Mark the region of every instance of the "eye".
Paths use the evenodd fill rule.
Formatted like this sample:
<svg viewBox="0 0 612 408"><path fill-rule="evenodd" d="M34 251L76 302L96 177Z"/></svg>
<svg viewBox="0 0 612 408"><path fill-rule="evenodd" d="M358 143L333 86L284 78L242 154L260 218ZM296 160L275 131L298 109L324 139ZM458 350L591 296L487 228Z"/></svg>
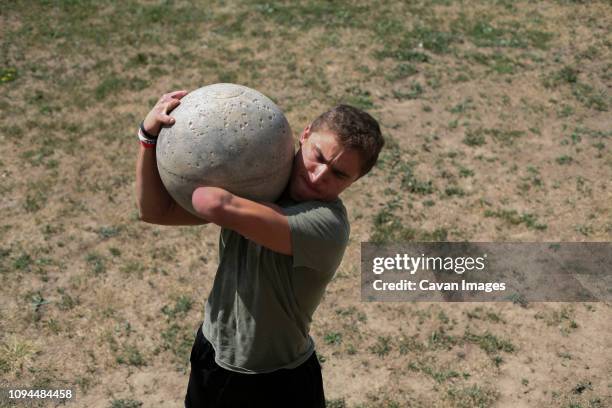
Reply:
<svg viewBox="0 0 612 408"><path fill-rule="evenodd" d="M345 174L337 171L334 171L334 175L338 178L342 180L345 180L349 177Z"/></svg>

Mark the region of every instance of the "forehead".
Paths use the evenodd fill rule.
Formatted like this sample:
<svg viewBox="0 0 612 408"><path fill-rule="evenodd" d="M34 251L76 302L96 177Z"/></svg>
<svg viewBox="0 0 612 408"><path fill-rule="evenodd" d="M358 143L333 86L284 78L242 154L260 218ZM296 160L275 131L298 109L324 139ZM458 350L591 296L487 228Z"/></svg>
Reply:
<svg viewBox="0 0 612 408"><path fill-rule="evenodd" d="M339 139L333 132L324 130L320 131L312 132L309 141L315 150L319 150L324 157L335 169L339 170L355 179L359 178L361 171L361 158L358 152L353 149L343 147L339 141Z"/></svg>

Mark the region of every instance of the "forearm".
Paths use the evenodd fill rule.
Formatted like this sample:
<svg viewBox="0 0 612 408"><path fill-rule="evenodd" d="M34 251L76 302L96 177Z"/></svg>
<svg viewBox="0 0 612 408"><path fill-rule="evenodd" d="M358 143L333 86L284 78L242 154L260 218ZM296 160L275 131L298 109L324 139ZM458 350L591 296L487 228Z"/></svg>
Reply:
<svg viewBox="0 0 612 408"><path fill-rule="evenodd" d="M195 190L192 196L192 204L196 212L206 219L222 227L233 230L245 237L274 251L287 255L292 255L292 246L288 219L280 207L274 204L257 202L236 196L223 189L215 187L200 187Z"/></svg>
<svg viewBox="0 0 612 408"><path fill-rule="evenodd" d="M157 167L155 148L146 148L140 145L138 155L136 169L136 193L138 206L141 219L145 221L153 221L162 217L170 208L173 205L174 201L167 191L161 180Z"/></svg>

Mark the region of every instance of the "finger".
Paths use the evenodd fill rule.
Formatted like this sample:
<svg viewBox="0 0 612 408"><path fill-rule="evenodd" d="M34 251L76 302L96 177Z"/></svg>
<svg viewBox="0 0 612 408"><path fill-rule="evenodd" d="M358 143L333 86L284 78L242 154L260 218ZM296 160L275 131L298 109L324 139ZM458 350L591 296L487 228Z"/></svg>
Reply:
<svg viewBox="0 0 612 408"><path fill-rule="evenodd" d="M188 94L188 91L186 90L181 90L177 91L174 91L168 94L167 95L171 98L176 99L180 99L184 97L184 96Z"/></svg>
<svg viewBox="0 0 612 408"><path fill-rule="evenodd" d="M172 117L164 113L161 113L158 117L158 121L164 125L171 125L175 123L175 119Z"/></svg>
<svg viewBox="0 0 612 408"><path fill-rule="evenodd" d="M168 113L175 109L180 103L180 100L176 99L171 99L171 100L165 103L165 105L163 113L167 114Z"/></svg>

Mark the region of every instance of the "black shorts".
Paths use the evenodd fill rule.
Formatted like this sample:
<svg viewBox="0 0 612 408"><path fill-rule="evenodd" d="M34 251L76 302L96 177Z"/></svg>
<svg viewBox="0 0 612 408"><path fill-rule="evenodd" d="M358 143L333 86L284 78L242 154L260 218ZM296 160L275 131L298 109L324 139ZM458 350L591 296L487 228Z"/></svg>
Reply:
<svg viewBox="0 0 612 408"><path fill-rule="evenodd" d="M321 372L321 367L315 353L301 365L293 369L280 369L270 373L258 374L245 374L226 370L215 363L215 353L211 344L203 335L200 327L197 333L190 357L191 365L191 371L185 401L185 407L189 408L212 407L241 407L302 407L306 408L325 407L325 402Z"/></svg>

